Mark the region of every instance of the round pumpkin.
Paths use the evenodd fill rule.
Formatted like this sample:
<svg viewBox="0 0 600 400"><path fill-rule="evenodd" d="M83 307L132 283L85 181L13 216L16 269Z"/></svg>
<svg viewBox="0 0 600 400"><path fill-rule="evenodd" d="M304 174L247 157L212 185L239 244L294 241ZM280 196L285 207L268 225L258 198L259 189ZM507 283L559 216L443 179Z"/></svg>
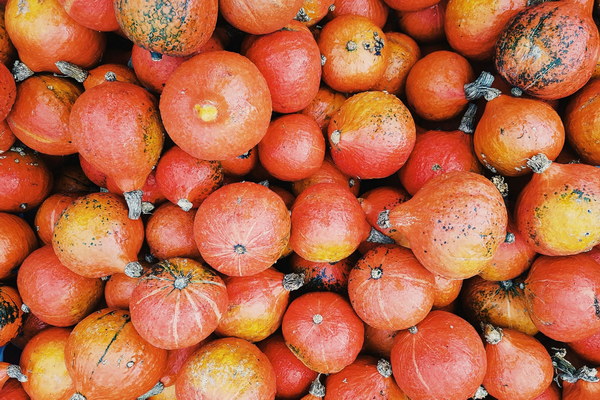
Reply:
<svg viewBox="0 0 600 400"><path fill-rule="evenodd" d="M401 31L405 33L420 43L436 43L445 40L445 30L444 26L445 20L445 13L447 1L440 1L430 7L415 11L397 11L398 25Z"/></svg>
<svg viewBox="0 0 600 400"><path fill-rule="evenodd" d="M463 285L463 280L459 280L449 279L443 277L439 275L434 275L434 285L433 289L434 297L433 308L437 309L449 306L451 304L456 300L460 293Z"/></svg>
<svg viewBox="0 0 600 400"><path fill-rule="evenodd" d="M51 244L54 228L55 225L63 211L76 199L80 196L76 194L66 194L56 193L46 198L37 210L34 223L37 234L41 241L45 244Z"/></svg>
<svg viewBox="0 0 600 400"><path fill-rule="evenodd" d="M316 95L312 99L310 103L300 112L303 114L313 118L317 123L323 132L326 133L329 122L331 118L340 107L345 102L346 98L343 94L336 92L325 86L321 86Z"/></svg>
<svg viewBox="0 0 600 400"><path fill-rule="evenodd" d="M343 15L357 15L366 17L375 23L378 27L383 28L388 18L389 9L384 0L336 0L330 14L334 18Z"/></svg>
<svg viewBox="0 0 600 400"><path fill-rule="evenodd" d="M177 257L198 258L200 254L194 240L193 230L194 220L196 213L194 209L188 212L184 211L177 205L170 203L166 203L159 206L152 214L148 220L146 226L146 239L152 255L160 259L166 259Z"/></svg>
<svg viewBox="0 0 600 400"><path fill-rule="evenodd" d="M113 1L109 0L59 0L62 5L69 16L77 22L82 25L93 30L100 31L114 31L120 28L116 19Z"/></svg>
<svg viewBox="0 0 600 400"><path fill-rule="evenodd" d="M261 35L270 33L280 29L290 22L296 15L304 1L302 0L255 0L251 1L245 0L219 0L219 10L223 17L233 26L245 32L256 35Z"/></svg>
<svg viewBox="0 0 600 400"><path fill-rule="evenodd" d="M104 294L106 303L108 307L112 308L125 309L125 310L129 309L130 301L133 291L139 282L139 279L130 277L122 273L116 273L111 275L110 279L106 282Z"/></svg>
<svg viewBox="0 0 600 400"><path fill-rule="evenodd" d="M565 127L568 140L573 147L586 163L594 165L600 165L600 129L596 128L600 125L600 114L598 105L598 94L600 91L600 80L592 80L570 100L565 112Z"/></svg>
<svg viewBox="0 0 600 400"><path fill-rule="evenodd" d="M180 371L189 357L208 341L201 341L200 343L187 347L179 349L168 350L167 365L160 382L164 384L165 389L170 387L175 389L175 383ZM175 393L173 390L173 396Z"/></svg>
<svg viewBox="0 0 600 400"><path fill-rule="evenodd" d="M395 340L395 338L399 332L394 330L384 330L375 328L365 323L365 338L362 351L368 354L380 356L389 359Z"/></svg>
<svg viewBox="0 0 600 400"><path fill-rule="evenodd" d="M384 91L399 96L404 94L406 81L409 71L421 57L421 51L417 43L409 36L402 33L392 32L386 32L386 36L390 50L390 54L384 74L378 83L371 88L374 90Z"/></svg>
<svg viewBox="0 0 600 400"><path fill-rule="evenodd" d="M600 364L600 330L598 332L588 337L568 343L570 349L571 349L579 356L589 362L596 364Z"/></svg>
<svg viewBox="0 0 600 400"><path fill-rule="evenodd" d="M221 165L223 169L223 174L231 176L243 176L248 174L256 167L258 159L258 149L259 148L255 147L236 157L226 159L221 161Z"/></svg>
<svg viewBox="0 0 600 400"><path fill-rule="evenodd" d="M0 279L4 279L10 276L14 269L20 265L25 259L37 246L38 242L33 231L26 221L16 215L0 212Z"/></svg>
<svg viewBox="0 0 600 400"><path fill-rule="evenodd" d="M115 81L131 83L138 85L140 84L133 70L126 66L121 64L103 64L88 71L85 79L83 82L84 89L87 90L93 87L109 81Z"/></svg>
<svg viewBox="0 0 600 400"><path fill-rule="evenodd" d="M324 18L332 8L335 8L335 0L303 0L300 8L294 19L302 23L308 27L311 27L316 24Z"/></svg>
<svg viewBox="0 0 600 400"><path fill-rule="evenodd" d="M16 337L11 340L11 344L22 350L30 340L42 331L52 326L42 321L38 318L33 313L29 312L24 315L21 327Z"/></svg>

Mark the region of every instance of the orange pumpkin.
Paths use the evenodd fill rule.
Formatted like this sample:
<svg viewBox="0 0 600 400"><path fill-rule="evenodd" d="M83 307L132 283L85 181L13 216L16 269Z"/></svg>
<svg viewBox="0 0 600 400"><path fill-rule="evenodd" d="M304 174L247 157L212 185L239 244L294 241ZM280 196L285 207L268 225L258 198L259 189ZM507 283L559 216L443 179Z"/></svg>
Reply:
<svg viewBox="0 0 600 400"><path fill-rule="evenodd" d="M248 33L256 35L268 34L282 28L292 20L304 2L303 0L255 0L251 1L245 0L219 0L219 10L224 18L232 25L236 28Z"/></svg>
<svg viewBox="0 0 600 400"><path fill-rule="evenodd" d="M342 94L334 91L326 86L322 86L306 108L305 108L300 112L303 114L313 118L317 123L323 132L326 133L329 122L331 118L339 109L346 99L346 97Z"/></svg>
<svg viewBox="0 0 600 400"><path fill-rule="evenodd" d="M196 214L195 210L187 212L172 203L165 203L158 207L152 214L148 220L146 226L146 239L152 255L160 259L166 259L176 257L200 258L200 254L194 241L193 230L194 219Z"/></svg>
<svg viewBox="0 0 600 400"><path fill-rule="evenodd" d="M385 4L384 0L336 0L330 14L334 18L343 15L357 15L366 17L375 23L378 27L383 28L388 18L389 11L389 7Z"/></svg>
<svg viewBox="0 0 600 400"><path fill-rule="evenodd" d="M363 346L363 351L369 354L383 357L389 359L394 343L395 338L399 331L380 329L374 328L367 324L365 324L365 338Z"/></svg>
<svg viewBox="0 0 600 400"><path fill-rule="evenodd" d="M58 193L48 197L39 207L36 214L34 223L39 239L45 244L51 244L55 224L66 207L72 203L79 196L76 194L62 194Z"/></svg>
<svg viewBox="0 0 600 400"><path fill-rule="evenodd" d="M588 337L568 343L570 349L571 349L579 356L589 362L596 364L600 363L600 330L598 332Z"/></svg>
<svg viewBox="0 0 600 400"><path fill-rule="evenodd" d="M384 0L391 8L401 11L415 11L423 9L431 6L437 3L439 0Z"/></svg>
<svg viewBox="0 0 600 400"><path fill-rule="evenodd" d="M6 362L0 362L0 389L2 389L4 385L9 379L13 378L18 380L21 382L27 381L27 376L23 375L19 366L18 365L10 364Z"/></svg>
<svg viewBox="0 0 600 400"><path fill-rule="evenodd" d="M312 262L304 259L295 253L292 253L290 261L293 271L304 276L304 281L303 290L314 291L331 291L343 294L347 292L348 280L349 274L355 262L355 257L348 257L336 262Z"/></svg>
<svg viewBox="0 0 600 400"><path fill-rule="evenodd" d="M451 304L456 300L460 293L463 285L463 280L459 280L449 279L443 277L439 275L434 275L434 284L433 289L434 297L433 308L438 309L449 306Z"/></svg>
<svg viewBox="0 0 600 400"><path fill-rule="evenodd" d="M130 300L133 291L139 282L139 279L130 277L122 273L114 273L106 283L104 294L107 306L111 308L125 309L129 309Z"/></svg>
<svg viewBox="0 0 600 400"><path fill-rule="evenodd" d="M426 8L414 11L397 11L398 23L399 29L420 43L434 43L439 42L445 39L445 32L444 25L447 0L442 0Z"/></svg>
<svg viewBox="0 0 600 400"><path fill-rule="evenodd" d="M7 116L11 110L15 101L16 95L16 85L13 77L11 72L4 64L0 64L0 120L4 120Z"/></svg>
<svg viewBox="0 0 600 400"><path fill-rule="evenodd" d="M390 54L385 71L381 79L372 89L375 90L386 91L391 94L400 95L404 93L407 76L410 70L421 57L421 52L417 43L409 36L401 33L393 32L386 32L386 36L390 49Z"/></svg>
<svg viewBox="0 0 600 400"><path fill-rule="evenodd" d="M23 315L22 306L22 302L17 290L9 286L0 285L0 346L4 346L14 338L16 337L22 324Z"/></svg>
<svg viewBox="0 0 600 400"><path fill-rule="evenodd" d="M325 386L321 383L320 379L321 375L319 374L311 384L308 393L299 400L319 400L325 398Z"/></svg>
<svg viewBox="0 0 600 400"><path fill-rule="evenodd" d="M112 0L59 0L63 6L68 15L78 23L93 30L100 31L114 31L120 28L116 19L114 6Z"/></svg>
<svg viewBox="0 0 600 400"><path fill-rule="evenodd" d="M180 349L170 350L168 351L167 364L166 368L160 382L164 384L165 388L171 387L173 390L178 374L189 357L207 342L203 341L197 344Z"/></svg>
<svg viewBox="0 0 600 400"><path fill-rule="evenodd" d="M5 385L0 389L0 396L3 396L11 400L29 400L31 399L28 395L24 390L21 383L15 379L9 379Z"/></svg>
<svg viewBox="0 0 600 400"><path fill-rule="evenodd" d="M335 8L335 0L303 0L300 8L294 19L302 23L308 27L311 27L316 24L320 21L327 15L329 11Z"/></svg>
<svg viewBox="0 0 600 400"><path fill-rule="evenodd" d="M133 70L122 64L103 64L88 71L85 79L83 82L84 89L87 90L108 81L115 81L132 83L138 85L140 84Z"/></svg>
<svg viewBox="0 0 600 400"><path fill-rule="evenodd" d="M62 165L58 170L53 183L52 193L60 193L70 195L75 195L81 193L88 193L96 189L96 187L87 177L78 162Z"/></svg>
<svg viewBox="0 0 600 400"><path fill-rule="evenodd" d="M38 243L34 233L30 226L22 219L15 215L0 212L0 279L4 279L10 276L14 269L19 266L28 255L37 247Z"/></svg>
<svg viewBox="0 0 600 400"><path fill-rule="evenodd" d="M5 119L0 122L0 154L1 154L9 150L13 145L16 139L9 126Z"/></svg>
<svg viewBox="0 0 600 400"><path fill-rule="evenodd" d="M565 125L567 137L570 143L585 162L594 165L600 165L600 129L596 129L600 124L600 113L597 106L599 101L598 94L600 91L600 80L592 80L579 92L571 99L565 112Z"/></svg>
<svg viewBox="0 0 600 400"><path fill-rule="evenodd" d="M391 209L397 205L402 203L410 198L404 189L388 186L380 186L362 194L360 198L358 199L365 214L368 222L371 226L386 235L389 235L389 230L378 225L377 221L381 212ZM402 245L407 244L403 242Z"/></svg>
<svg viewBox="0 0 600 400"><path fill-rule="evenodd" d="M255 147L236 157L226 159L221 161L222 170L225 175L234 176L243 176L248 174L256 167L258 159L258 149L259 148Z"/></svg>

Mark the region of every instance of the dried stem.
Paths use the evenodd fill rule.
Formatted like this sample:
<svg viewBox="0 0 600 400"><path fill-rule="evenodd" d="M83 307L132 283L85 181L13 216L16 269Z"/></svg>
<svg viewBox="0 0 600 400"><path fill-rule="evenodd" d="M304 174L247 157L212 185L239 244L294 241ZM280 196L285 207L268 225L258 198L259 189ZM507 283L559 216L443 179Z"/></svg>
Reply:
<svg viewBox="0 0 600 400"><path fill-rule="evenodd" d="M142 211L142 198L143 194L142 190L132 190L134 191L125 192L124 195L126 201L129 209L129 213L128 215L129 219L136 220L140 218Z"/></svg>
<svg viewBox="0 0 600 400"><path fill-rule="evenodd" d="M305 275L296 273L289 273L284 276L282 284L284 289L288 291L292 291L297 290L304 285L304 281Z"/></svg>
<svg viewBox="0 0 600 400"><path fill-rule="evenodd" d="M461 120L458 130L471 135L474 131L474 118L476 114L477 110L477 106L473 103L469 103L469 104Z"/></svg>
<svg viewBox="0 0 600 400"><path fill-rule="evenodd" d="M533 156L527 160L527 166L535 173L543 173L552 163L552 161L548 159L546 155L542 153Z"/></svg>
<svg viewBox="0 0 600 400"><path fill-rule="evenodd" d="M55 64L56 66L62 74L75 80L80 83L83 83L87 78L89 74L86 70L72 63L65 61L57 61Z"/></svg>
<svg viewBox="0 0 600 400"><path fill-rule="evenodd" d="M376 229L375 228L371 228L370 234L366 240L367 242L381 244L394 244L395 242L393 239L382 233Z"/></svg>
<svg viewBox="0 0 600 400"><path fill-rule="evenodd" d="M484 70L480 75L474 82L464 85L465 98L469 101L475 100L483 97L486 101L490 101L498 97L501 93L500 89L490 88L494 80L494 76Z"/></svg>

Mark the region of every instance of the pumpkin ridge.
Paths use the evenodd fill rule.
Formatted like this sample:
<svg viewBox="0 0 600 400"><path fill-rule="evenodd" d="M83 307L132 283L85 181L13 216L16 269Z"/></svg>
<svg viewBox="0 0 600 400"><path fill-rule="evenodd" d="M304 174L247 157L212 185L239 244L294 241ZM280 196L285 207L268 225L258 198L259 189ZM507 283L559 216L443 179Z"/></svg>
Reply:
<svg viewBox="0 0 600 400"><path fill-rule="evenodd" d="M130 321L130 318L128 314L126 314L126 319L122 326L117 330L109 343L105 349L104 353L101 356L96 365L97 367L101 364L108 352L113 343L114 343L121 332ZM95 372L95 368L91 373L92 376ZM105 316L108 315L107 313Z"/></svg>

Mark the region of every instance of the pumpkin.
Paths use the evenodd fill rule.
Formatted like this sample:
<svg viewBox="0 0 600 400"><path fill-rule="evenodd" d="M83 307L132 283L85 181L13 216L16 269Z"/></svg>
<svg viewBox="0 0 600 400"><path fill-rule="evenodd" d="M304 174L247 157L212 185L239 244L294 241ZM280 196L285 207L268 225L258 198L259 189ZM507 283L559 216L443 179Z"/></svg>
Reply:
<svg viewBox="0 0 600 400"><path fill-rule="evenodd" d="M300 8L294 19L302 23L308 27L311 27L316 24L326 16L330 10L335 8L335 0L303 0Z"/></svg>
<svg viewBox="0 0 600 400"><path fill-rule="evenodd" d="M84 192L88 193L97 189L97 188L87 177L77 161L61 166L56 175L53 184L52 193L60 193L69 195L73 194L74 195Z"/></svg>
<svg viewBox="0 0 600 400"><path fill-rule="evenodd" d="M382 178L392 175L405 163L414 146L416 137L414 121L408 109L396 96L383 92L371 91L357 94L348 99L333 116L328 127L328 137L331 148L331 155L335 164L346 174L363 179L371 179Z"/></svg>
<svg viewBox="0 0 600 400"><path fill-rule="evenodd" d="M243 154L235 157L226 159L221 161L221 165L224 174L230 176L239 177L244 176L248 174L257 166L258 156L258 147L254 147Z"/></svg>
<svg viewBox="0 0 600 400"><path fill-rule="evenodd" d="M555 349L554 354L552 356L553 364L555 365L557 374L557 383L562 383L562 400L592 400L597 398L600 393L600 389L599 378L597 368L591 368L585 365L579 368L575 368L565 357L567 353L565 349Z"/></svg>
<svg viewBox="0 0 600 400"><path fill-rule="evenodd" d="M5 18L4 7L0 11L0 64L8 65L12 62L16 55L16 51L10 39L5 27ZM0 3L7 3L4 1L0 1Z"/></svg>
<svg viewBox="0 0 600 400"><path fill-rule="evenodd" d="M366 17L353 15L342 15L327 23L320 33L318 43L322 55L323 75L323 81L334 90L342 92L359 92L367 90L378 83L385 72L390 50L384 33L377 25Z"/></svg>
<svg viewBox="0 0 600 400"><path fill-rule="evenodd" d="M87 278L73 272L63 265L55 254L51 245L46 245L30 254L23 262L19 270L17 278L18 289L24 303L39 319L53 326L64 327L74 325L94 310L102 298L104 286L103 282L97 278Z"/></svg>
<svg viewBox="0 0 600 400"><path fill-rule="evenodd" d="M96 0L92 1L82 0L58 0L63 6L68 15L78 23L90 29L98 31L114 31L120 28L116 19L114 6L112 0Z"/></svg>
<svg viewBox="0 0 600 400"><path fill-rule="evenodd" d="M335 262L312 262L304 259L295 253L292 253L290 260L291 266L294 272L304 277L304 284L301 290L312 291L330 291L342 294L347 292L348 279L350 271L355 264L355 258L351 256Z"/></svg>
<svg viewBox="0 0 600 400"><path fill-rule="evenodd" d="M457 171L440 175L430 180L409 200L380 215L379 225L390 229L390 235L395 241L406 239L419 262L432 273L451 279L465 279L481 272L492 258L495 252L506 236L507 214L500 192L492 183L482 176L473 172Z"/></svg>
<svg viewBox="0 0 600 400"><path fill-rule="evenodd" d="M268 84L256 66L248 59L238 54L224 51L216 51L197 55L184 63L172 74L163 90L160 101L160 111L166 130L175 143L190 155L200 159L211 160L221 160L238 156L258 144L266 133L271 116L272 106Z"/></svg>
<svg viewBox="0 0 600 400"><path fill-rule="evenodd" d="M324 183L311 186L300 194L296 199L292 208L291 217L292 226L290 240L291 247L299 256L309 261L318 262L335 262L350 256L367 237L369 232L369 227L362 208L352 193L340 185L328 183Z"/></svg>
<svg viewBox="0 0 600 400"><path fill-rule="evenodd" d="M161 93L168 79L178 66L191 57L182 57L170 56L150 51L143 48L135 44L132 49L131 59L133 68L138 78L144 87L155 93Z"/></svg>
<svg viewBox="0 0 600 400"><path fill-rule="evenodd" d="M389 93L399 96L404 93L407 76L410 70L421 56L421 52L417 43L409 36L401 33L393 32L386 32L386 36L390 49L390 53L384 74L378 83L372 87L373 90L386 91Z"/></svg>
<svg viewBox="0 0 600 400"><path fill-rule="evenodd" d="M372 228L374 228L386 235L389 234L388 230L379 226L377 221L381 212L391 209L397 205L402 203L410 198L404 189L390 186L380 186L364 193L358 199L365 214L368 222ZM403 242L402 245L407 244Z"/></svg>
<svg viewBox="0 0 600 400"><path fill-rule="evenodd" d="M534 172L533 176L521 192L515 206L515 218L519 231L526 239L529 245L537 252L545 255L560 256L576 254L589 250L600 243L600 226L597 221L600 216L600 169L585 164L564 164L552 163L543 155L535 156L527 163Z"/></svg>
<svg viewBox="0 0 600 400"><path fill-rule="evenodd" d="M348 284L348 294L353 308L361 319L370 326L380 329L393 330L400 330L409 328L424 319L430 311L433 304L433 297L434 276L419 263L410 250L393 245L381 245L366 253L356 264L350 273Z"/></svg>
<svg viewBox="0 0 600 400"><path fill-rule="evenodd" d="M137 255L141 248L144 236L144 228L141 220L133 220L128 218L127 208L123 200L116 195L108 193L94 193L79 198L66 208L59 218L55 225L52 243L55 252L62 264L77 274L90 278L97 278L107 276L119 272L135 277L140 276L142 268L137 261Z"/></svg>
<svg viewBox="0 0 600 400"><path fill-rule="evenodd" d="M90 29L79 24L68 15L59 0L11 0L6 3L5 14L5 26L11 40L18 52L19 58L31 71L38 72L44 71L60 73L55 64L58 61L67 61L85 68L95 65L100 59L105 48L106 40L103 33Z"/></svg>
<svg viewBox="0 0 600 400"><path fill-rule="evenodd" d="M0 154L1 154L9 150L13 145L16 139L9 126L5 119L0 122Z"/></svg>
<svg viewBox="0 0 600 400"><path fill-rule="evenodd" d="M572 349L576 354L584 359L589 362L596 364L600 364L600 330L592 335L579 340L573 341L568 344L570 349Z"/></svg>
<svg viewBox="0 0 600 400"><path fill-rule="evenodd" d="M420 43L432 43L439 42L445 39L445 30L444 26L445 20L445 13L447 1L443 0L430 6L430 7L415 11L397 11L398 25L401 31L405 33Z"/></svg>
<svg viewBox="0 0 600 400"><path fill-rule="evenodd" d="M42 331L50 327L50 325L42 321L33 313L29 312L24 315L21 327L18 334L12 339L10 343L18 348L22 350L30 340Z"/></svg>
<svg viewBox="0 0 600 400"><path fill-rule="evenodd" d="M248 0L219 0L219 10L224 18L232 25L239 30L256 35L261 35L273 32L282 28L292 20L299 10L305 0L262 0L249 2Z"/></svg>
<svg viewBox="0 0 600 400"><path fill-rule="evenodd" d="M11 110L15 101L16 95L16 85L13 77L10 70L3 64L1 64L0 68L0 120L4 120Z"/></svg>
<svg viewBox="0 0 600 400"><path fill-rule="evenodd" d="M590 14L583 11L578 4L567 1L543 3L523 9L510 20L499 37L495 48L495 64L498 71L509 83L536 97L543 99L558 99L572 94L581 88L590 78L597 62L600 42L598 30Z"/></svg>
<svg viewBox="0 0 600 400"><path fill-rule="evenodd" d="M142 188L148 176L157 162L163 146L163 130L155 100L149 93L140 87L131 83L114 81L105 83L87 90L77 99L71 111L69 126L73 142L82 157L113 179L116 185L125 195L130 211L130 218L138 219L141 213Z"/></svg>
<svg viewBox="0 0 600 400"><path fill-rule="evenodd" d="M133 70L122 64L103 64L86 72L86 76L83 82L84 89L87 90L95 86L97 86L105 82L110 82L115 81L131 83L138 85L140 84Z"/></svg>
<svg viewBox="0 0 600 400"><path fill-rule="evenodd" d="M22 323L23 313L21 308L22 304L21 298L16 290L10 286L0 285L0 346L4 346L10 341L17 336Z"/></svg>
<svg viewBox="0 0 600 400"><path fill-rule="evenodd" d="M561 393L556 384L552 383L542 394L532 400L561 400Z"/></svg>
<svg viewBox="0 0 600 400"><path fill-rule="evenodd" d="M224 278L229 302L215 332L221 336L227 337L232 336L244 339L251 342L257 342L267 338L280 327L282 319L289 302L290 292L299 289L303 284L303 276L298 274L290 274L286 275L272 268L250 276L228 277Z"/></svg>
<svg viewBox="0 0 600 400"><path fill-rule="evenodd" d="M176 382L176 395L178 400L188 400L240 398L274 400L276 391L276 377L275 372L266 355L259 350L256 346L242 339L236 338L226 338L213 341L203 346L190 357L181 370Z"/></svg>
<svg viewBox="0 0 600 400"><path fill-rule="evenodd" d="M368 354L375 355L389 359L395 340L395 338L399 331L394 330L378 329L365 324L365 337L362 351Z"/></svg>
<svg viewBox="0 0 600 400"><path fill-rule="evenodd" d="M486 370L486 353L482 342L474 328L459 316L443 311L432 311L423 321L412 329L398 333L391 355L391 361L394 377L401 390L412 400L438 399L455 400L463 400L472 396L483 381Z"/></svg>
<svg viewBox="0 0 600 400"><path fill-rule="evenodd" d="M353 310L351 305L341 295L329 292L314 292L302 295L293 301L289 306L284 316L282 324L282 334L289 349L308 367L314 371L321 373L333 373L338 372L355 361L362 347L364 339L364 328L363 323Z"/></svg>
<svg viewBox="0 0 600 400"><path fill-rule="evenodd" d="M30 400L30 398L24 390L21 383L15 379L9 379L7 383L3 387L0 391L0 395L12 400Z"/></svg>
<svg viewBox="0 0 600 400"><path fill-rule="evenodd" d="M332 183L337 184L344 188L346 188L355 195L358 195L360 188L360 180L350 177L339 170L329 158L325 158L319 170L309 177L293 183L292 186L293 193L297 196L311 186L321 183Z"/></svg>
<svg viewBox="0 0 600 400"><path fill-rule="evenodd" d="M66 343L65 352L66 367L73 381L79 399L89 399L102 398L108 400L119 400L138 397L149 391L160 379L166 366L167 354L166 350L156 348L144 340L134 328L128 311L107 308L94 312L74 327Z"/></svg>
<svg viewBox="0 0 600 400"><path fill-rule="evenodd" d="M375 23L378 27L383 28L388 18L389 11L389 7L385 4L384 0L336 0L330 15L334 18L343 15L357 15L366 17Z"/></svg>
<svg viewBox="0 0 600 400"><path fill-rule="evenodd" d="M170 387L174 388L175 383L181 369L190 356L206 343L203 341L195 345L179 349L169 350L167 353L167 365L160 382L164 384L165 387Z"/></svg>
<svg viewBox="0 0 600 400"><path fill-rule="evenodd" d="M341 106L345 102L346 98L343 94L336 92L325 86L321 86L316 94L308 105L300 112L303 114L313 118L317 123L323 132L326 133L329 122L331 118Z"/></svg>
<svg viewBox="0 0 600 400"><path fill-rule="evenodd" d="M52 327L39 333L28 342L21 355L20 364L27 378L23 385L24 390L35 400L69 400L75 391L72 379L67 370L65 356L65 349L70 333L70 329Z"/></svg>
<svg viewBox="0 0 600 400"><path fill-rule="evenodd" d="M168 8L158 1L116 0L114 6L117 21L123 33L136 44L148 50L171 56L188 56L197 52L209 39L215 28L218 14L218 5L217 0L170 1Z"/></svg>
<svg viewBox="0 0 600 400"><path fill-rule="evenodd" d="M458 297L460 293L461 289L463 285L463 280L458 280L448 279L443 277L439 275L434 275L434 280L433 291L434 297L433 308L440 308L448 306L455 301Z"/></svg>
<svg viewBox="0 0 600 400"><path fill-rule="evenodd" d="M148 269L132 292L130 302L131 320L140 336L156 347L172 350L191 346L197 344L212 333L227 310L228 298L227 291L222 279L211 270L200 263L190 259L180 258L173 258L161 262Z"/></svg>
<svg viewBox="0 0 600 400"><path fill-rule="evenodd" d="M435 0L384 0L387 5L396 10L403 11L415 11L423 9L432 6L438 2Z"/></svg>
<svg viewBox="0 0 600 400"><path fill-rule="evenodd" d="M193 231L194 218L197 212L193 211L185 212L178 206L171 203L166 203L159 206L153 213L148 220L146 226L146 240L152 254L159 259L166 259L176 257L199 258L200 254L194 240Z"/></svg>
<svg viewBox="0 0 600 400"><path fill-rule="evenodd" d="M596 381L590 381L581 379L583 380L577 380L574 384L567 381L564 382L562 400L593 400L597 398L600 394L600 384ZM595 379L599 378L596 373Z"/></svg>
<svg viewBox="0 0 600 400"><path fill-rule="evenodd" d="M286 399L297 399L308 391L311 384L317 377L317 373L311 370L302 363L287 347L283 338L280 334L275 334L258 344L259 349L267 356L273 367L276 377L276 392L277 398Z"/></svg>
<svg viewBox="0 0 600 400"><path fill-rule="evenodd" d="M139 282L138 278L133 278L121 273L114 273L106 283L104 293L107 306L111 308L125 309L129 309L130 300L133 291Z"/></svg>
<svg viewBox="0 0 600 400"><path fill-rule="evenodd" d="M596 128L600 125L600 113L597 106L598 102L597 94L600 90L600 80L593 80L588 84L571 99L565 111L565 126L567 137L569 142L585 162L594 165L600 165L600 130Z"/></svg>
<svg viewBox="0 0 600 400"><path fill-rule="evenodd" d="M62 213L73 201L79 197L77 194L64 194L58 193L50 196L41 204L36 213L34 224L39 238L45 244L51 244L54 227L59 218Z"/></svg>
<svg viewBox="0 0 600 400"><path fill-rule="evenodd" d="M22 219L15 215L0 212L0 279L4 279L10 276L14 269L20 265L23 261L37 246L37 239L31 227Z"/></svg>

